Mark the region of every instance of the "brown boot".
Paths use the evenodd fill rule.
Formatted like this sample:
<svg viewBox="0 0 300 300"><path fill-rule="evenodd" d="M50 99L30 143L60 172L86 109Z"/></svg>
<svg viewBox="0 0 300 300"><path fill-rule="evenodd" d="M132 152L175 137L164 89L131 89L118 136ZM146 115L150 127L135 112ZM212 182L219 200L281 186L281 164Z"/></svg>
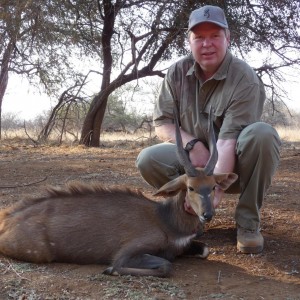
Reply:
<svg viewBox="0 0 300 300"><path fill-rule="evenodd" d="M237 231L237 247L238 251L239 251L246 254L254 254L262 252L264 243L264 239L262 235L259 230L260 229L254 230L245 229L243 228L238 226Z"/></svg>

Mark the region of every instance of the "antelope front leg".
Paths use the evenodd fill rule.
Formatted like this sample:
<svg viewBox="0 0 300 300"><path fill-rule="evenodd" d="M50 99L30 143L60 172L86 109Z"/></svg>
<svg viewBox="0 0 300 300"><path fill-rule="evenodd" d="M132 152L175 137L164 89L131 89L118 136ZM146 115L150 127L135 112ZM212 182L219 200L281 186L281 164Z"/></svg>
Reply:
<svg viewBox="0 0 300 300"><path fill-rule="evenodd" d="M145 276L167 277L170 273L171 269L171 263L167 260L163 258L157 256L146 254L141 254L143 255L138 255L130 258L125 261L123 259L122 266L118 266L118 261L115 261L114 265L104 270L103 274L116 276L119 275Z"/></svg>

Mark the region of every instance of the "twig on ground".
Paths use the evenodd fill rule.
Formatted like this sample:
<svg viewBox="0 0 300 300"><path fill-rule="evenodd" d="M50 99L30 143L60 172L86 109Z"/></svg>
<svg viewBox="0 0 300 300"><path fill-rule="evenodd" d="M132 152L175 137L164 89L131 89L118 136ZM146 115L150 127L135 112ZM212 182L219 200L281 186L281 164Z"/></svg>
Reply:
<svg viewBox="0 0 300 300"><path fill-rule="evenodd" d="M45 177L37 181L26 183L21 184L17 185L3 186L0 185L0 188L4 189L5 188L13 188L20 187L24 187L32 185L45 181L47 178L47 176L45 176Z"/></svg>
<svg viewBox="0 0 300 300"><path fill-rule="evenodd" d="M221 270L218 271L218 277L217 282L219 285L221 278Z"/></svg>
<svg viewBox="0 0 300 300"><path fill-rule="evenodd" d="M4 272L2 272L2 274L6 274L7 272L11 270L12 271L20 278L24 280L26 280L30 281L29 279L23 276L18 272L17 271L13 266L7 259L6 262L8 265L8 266Z"/></svg>

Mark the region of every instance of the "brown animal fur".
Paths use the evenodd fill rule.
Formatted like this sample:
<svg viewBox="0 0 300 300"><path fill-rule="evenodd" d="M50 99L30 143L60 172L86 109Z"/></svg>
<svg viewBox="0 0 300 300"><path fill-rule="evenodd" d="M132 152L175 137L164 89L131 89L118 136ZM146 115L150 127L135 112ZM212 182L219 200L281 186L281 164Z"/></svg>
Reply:
<svg viewBox="0 0 300 300"><path fill-rule="evenodd" d="M48 188L48 196L36 199L26 199L0 212L0 253L19 260L37 263L64 262L82 264L113 264L104 272L111 275L119 274L166 276L170 273L170 260L181 254L192 245L192 251L202 257L208 256L208 248L200 242L191 242L201 226L198 217L186 213L183 207L185 192L181 192L173 198L160 202L156 202L147 198L140 193L125 189L113 189L105 188L100 185L85 185L81 183L71 183L65 189L53 188Z"/></svg>

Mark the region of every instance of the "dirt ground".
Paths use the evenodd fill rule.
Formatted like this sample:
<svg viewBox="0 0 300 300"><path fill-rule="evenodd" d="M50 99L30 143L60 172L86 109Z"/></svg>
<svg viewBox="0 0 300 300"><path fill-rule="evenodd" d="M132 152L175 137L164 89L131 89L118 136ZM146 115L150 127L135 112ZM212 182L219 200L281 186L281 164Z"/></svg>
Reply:
<svg viewBox="0 0 300 300"><path fill-rule="evenodd" d="M179 257L173 264L173 275L169 278L156 278L150 277L138 278L129 276L119 277L112 277L100 274L106 267L102 265L43 264L39 265L21 262L0 256L0 299L173 299L300 299L300 147L299 143L283 143L281 164L266 198L262 212L262 232L265 238L265 248L262 254L254 255L244 255L236 252L234 209L237 200L236 195L228 195L223 201L213 221L207 226L201 240L210 245L210 256L205 260L188 257ZM53 147L47 146L35 147L27 142L17 141L2 141L0 145L0 207L5 207L24 197L36 197L44 194L45 185L62 185L71 180L80 180L86 182L96 181L111 185L127 186L144 191L150 198L154 190L142 180L135 166L135 159L140 150L145 147L147 142L107 142L100 148L73 147L69 146Z"/></svg>

